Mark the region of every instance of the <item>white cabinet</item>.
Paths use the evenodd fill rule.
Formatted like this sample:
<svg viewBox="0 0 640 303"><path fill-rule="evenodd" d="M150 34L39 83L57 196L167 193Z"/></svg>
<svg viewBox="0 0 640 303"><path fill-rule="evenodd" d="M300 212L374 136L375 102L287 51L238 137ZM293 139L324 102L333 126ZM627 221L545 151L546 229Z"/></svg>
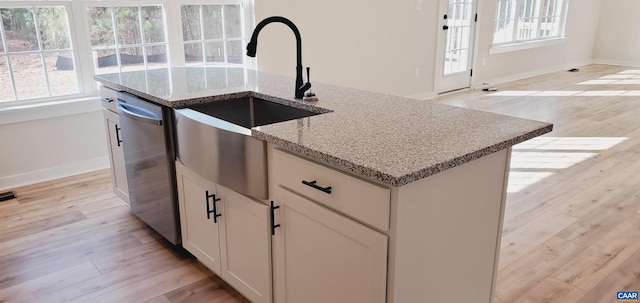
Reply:
<svg viewBox="0 0 640 303"><path fill-rule="evenodd" d="M349 204L359 204L360 201L328 198L332 197L355 197L359 193L368 196L357 188L343 187L334 182L342 177L339 172L326 171L322 183L317 180L303 180L309 184L315 185L319 188L305 185L298 178L299 174L315 174L315 171L300 170L298 161L304 160L277 150L270 150L270 191L270 197L274 202L274 224L280 225L274 229L273 248L275 302L303 302L307 303L320 302L386 302L387 252L387 236L332 210L328 209L317 202L331 202L345 209L352 210L354 215L363 214L367 219L369 211L352 208ZM388 191L382 190L387 195L381 199L388 207L382 212L387 219L374 221L371 223L388 222L388 211L389 200ZM297 188L298 183L303 184L302 193L297 193L291 188ZM313 201L299 194L303 194L310 198L317 191L319 196ZM377 201L372 201L372 206L377 207ZM334 190L345 191L340 195ZM354 178L353 182L365 182ZM312 190L305 194L307 187Z"/></svg>
<svg viewBox="0 0 640 303"><path fill-rule="evenodd" d="M193 254L200 261L246 297L254 302L271 302L272 296L271 273L271 240L269 214L269 207L224 187L213 183L190 170L177 161L176 165L182 240L184 248Z"/></svg>
<svg viewBox="0 0 640 303"><path fill-rule="evenodd" d="M115 194L118 196L128 204L129 204L129 194L124 157L120 129L119 117L117 113L106 109L103 109L106 133L108 141L109 154L112 173L113 186Z"/></svg>

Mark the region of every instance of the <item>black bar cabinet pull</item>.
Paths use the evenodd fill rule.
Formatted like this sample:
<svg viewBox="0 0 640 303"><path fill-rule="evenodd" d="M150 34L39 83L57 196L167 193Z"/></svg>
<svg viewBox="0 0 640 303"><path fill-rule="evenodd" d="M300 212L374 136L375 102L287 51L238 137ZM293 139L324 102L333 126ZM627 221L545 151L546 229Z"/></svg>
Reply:
<svg viewBox="0 0 640 303"><path fill-rule="evenodd" d="M206 203L207 219L211 219L210 214L213 213L215 212L211 210L209 204L209 198L214 197L215 200L215 195L209 195L209 191L208 190L205 192L206 198ZM215 205L215 202L214 203Z"/></svg>
<svg viewBox="0 0 640 303"><path fill-rule="evenodd" d="M271 201L270 204L270 210L271 228L271 234L272 236L275 235L275 229L278 227L280 227L280 224L275 224L275 210L280 208L280 206L275 206L273 201Z"/></svg>
<svg viewBox="0 0 640 303"><path fill-rule="evenodd" d="M216 196L214 193L213 198L213 211L214 215L213 220L214 218L214 223L216 223L218 222L217 218L222 216L222 214L219 214L217 208L217 202L221 200L220 198L216 198Z"/></svg>
<svg viewBox="0 0 640 303"><path fill-rule="evenodd" d="M328 194L331 194L332 188L331 186L327 187L321 187L316 184L317 183L315 180L310 182L308 181L302 180L302 184L309 186L315 189L319 190Z"/></svg>
<svg viewBox="0 0 640 303"><path fill-rule="evenodd" d="M207 189L205 193L206 197L206 202L207 220L211 219L211 214L213 213L214 224L215 223L217 223L217 218L221 216L222 215L217 213L217 209L216 202L221 200L220 198L216 198L216 194L210 195L209 196L209 192ZM209 198L213 198L213 209L212 211L209 205Z"/></svg>
<svg viewBox="0 0 640 303"><path fill-rule="evenodd" d="M120 136L120 132L121 128L116 124L115 125L115 129L117 142L117 146L120 147L121 145L122 140L121 140Z"/></svg>

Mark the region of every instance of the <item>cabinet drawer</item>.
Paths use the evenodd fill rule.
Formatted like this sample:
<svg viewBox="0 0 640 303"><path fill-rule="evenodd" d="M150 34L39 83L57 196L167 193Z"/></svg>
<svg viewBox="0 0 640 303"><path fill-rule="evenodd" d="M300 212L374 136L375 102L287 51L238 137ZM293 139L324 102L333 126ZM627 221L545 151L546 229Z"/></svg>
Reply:
<svg viewBox="0 0 640 303"><path fill-rule="evenodd" d="M322 204L384 231L388 230L389 226L390 196L390 190L375 184L357 178L310 161L281 150L273 149L273 161L271 166L274 185L289 189Z"/></svg>

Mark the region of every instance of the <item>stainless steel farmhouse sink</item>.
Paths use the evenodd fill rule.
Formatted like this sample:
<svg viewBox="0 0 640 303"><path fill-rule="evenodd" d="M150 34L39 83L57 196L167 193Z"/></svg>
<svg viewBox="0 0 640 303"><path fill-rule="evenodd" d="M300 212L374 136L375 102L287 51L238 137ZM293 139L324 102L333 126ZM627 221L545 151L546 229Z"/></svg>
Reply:
<svg viewBox="0 0 640 303"><path fill-rule="evenodd" d="M181 163L213 182L258 199L264 199L268 198L267 187L267 176L266 143L252 137L250 128L280 122L312 116L320 113L292 107L258 98L248 96L240 98L193 105L183 109L175 109L176 156Z"/></svg>

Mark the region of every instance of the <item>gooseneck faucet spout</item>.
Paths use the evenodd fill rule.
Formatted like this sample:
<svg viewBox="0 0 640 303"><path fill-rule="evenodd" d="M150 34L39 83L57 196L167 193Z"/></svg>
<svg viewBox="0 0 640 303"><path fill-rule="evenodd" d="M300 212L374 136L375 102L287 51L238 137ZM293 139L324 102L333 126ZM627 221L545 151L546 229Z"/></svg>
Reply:
<svg viewBox="0 0 640 303"><path fill-rule="evenodd" d="M308 82L303 84L302 75L302 45L300 32L292 21L283 17L278 16L274 16L265 19L259 23L258 23L246 48L248 57L256 57L257 41L258 34L266 25L275 22L279 22L288 26L293 32L296 38L297 58L295 88L295 99L302 99L305 91L307 91L312 85Z"/></svg>

